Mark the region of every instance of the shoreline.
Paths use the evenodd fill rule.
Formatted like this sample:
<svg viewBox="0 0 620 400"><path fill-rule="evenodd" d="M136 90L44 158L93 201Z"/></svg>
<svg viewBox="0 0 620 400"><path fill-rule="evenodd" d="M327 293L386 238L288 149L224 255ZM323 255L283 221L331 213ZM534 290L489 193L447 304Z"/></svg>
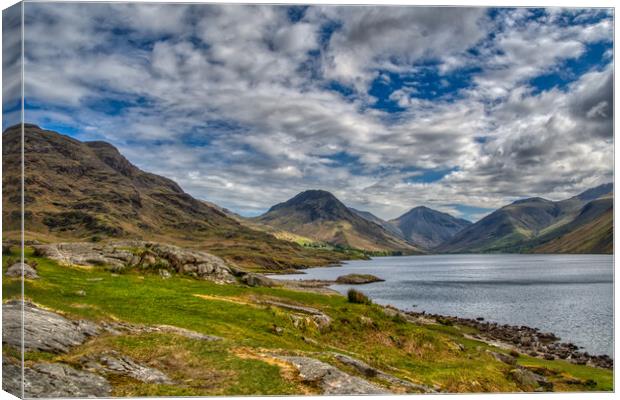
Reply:
<svg viewBox="0 0 620 400"><path fill-rule="evenodd" d="M448 326L457 325L464 326L476 329L477 333L464 336L476 340L502 348L515 351L521 354L547 360L564 360L579 365L587 365L607 369L613 369L614 361L608 354L594 355L590 354L571 342L562 342L553 332L544 332L537 328L523 325L519 326L488 321L481 317L474 319L455 316L429 313L422 311L409 311L400 309L391 305L385 305L373 303L383 308L389 314L398 315L414 323L435 323ZM310 280L296 279L276 279L276 281L283 283L285 287L312 290L323 294L327 290L345 296L331 287L337 281L314 279Z"/></svg>

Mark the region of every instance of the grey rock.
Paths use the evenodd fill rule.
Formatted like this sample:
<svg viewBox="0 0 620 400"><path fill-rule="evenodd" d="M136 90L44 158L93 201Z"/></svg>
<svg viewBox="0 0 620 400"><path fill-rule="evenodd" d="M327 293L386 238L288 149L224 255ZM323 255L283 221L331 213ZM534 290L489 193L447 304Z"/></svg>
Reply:
<svg viewBox="0 0 620 400"><path fill-rule="evenodd" d="M492 355L495 359L506 364L511 365L516 365L516 358L507 354L487 350L488 353Z"/></svg>
<svg viewBox="0 0 620 400"><path fill-rule="evenodd" d="M299 376L303 382L318 385L323 394L330 395L376 394L390 394L391 392L361 378L354 376L348 374L331 365L315 359L307 357L287 356L275 356L278 358L293 365L299 372Z"/></svg>
<svg viewBox="0 0 620 400"><path fill-rule="evenodd" d="M272 287L281 285L278 282L263 275L252 273L247 273L240 278L241 282L249 286L256 287L260 286L261 287Z"/></svg>
<svg viewBox="0 0 620 400"><path fill-rule="evenodd" d="M164 269L159 269L159 274L162 279L169 279L171 276L170 272L168 270Z"/></svg>
<svg viewBox="0 0 620 400"><path fill-rule="evenodd" d="M23 274L26 279L38 279L39 277L37 272L35 268L28 264L19 262L10 266L6 271L5 275L9 277L20 278L22 277L22 265L23 267Z"/></svg>
<svg viewBox="0 0 620 400"><path fill-rule="evenodd" d="M139 364L129 357L121 354L115 351L109 351L104 353L88 357L84 357L81 361L86 369L99 373L105 373L130 377L145 383L164 384L173 384L174 382L165 374L159 370Z"/></svg>
<svg viewBox="0 0 620 400"><path fill-rule="evenodd" d="M340 353L331 353L335 358L344 364L353 367L361 373L368 377L375 377L391 384L401 386L422 393L432 393L436 392L434 389L426 385L416 384L397 377L375 368L362 361Z"/></svg>
<svg viewBox="0 0 620 400"><path fill-rule="evenodd" d="M73 321L65 318L58 314L41 309L27 301L24 305L24 347L26 351L45 351L55 353L67 352L70 348L81 344L99 332L99 328L94 324L88 321ZM21 348L22 308L21 301L10 301L2 305L2 329L3 343L16 348Z"/></svg>
<svg viewBox="0 0 620 400"><path fill-rule="evenodd" d="M24 368L24 396L32 398L79 397L105 397L111 395L111 386L105 378L89 372L81 371L60 363L39 363ZM3 360L3 389L9 392L21 397L21 370L19 366Z"/></svg>

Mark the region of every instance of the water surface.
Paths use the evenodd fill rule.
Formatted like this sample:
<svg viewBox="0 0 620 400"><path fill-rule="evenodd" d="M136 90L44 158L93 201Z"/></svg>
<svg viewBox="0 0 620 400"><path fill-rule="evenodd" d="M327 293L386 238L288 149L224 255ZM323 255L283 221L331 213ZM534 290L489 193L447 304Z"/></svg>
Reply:
<svg viewBox="0 0 620 400"><path fill-rule="evenodd" d="M487 320L504 324L525 325L552 332L565 341L573 342L592 354L605 354L613 356L613 257L609 255L428 255L430 256L381 257L366 261L350 261L339 267L305 269L305 275L281 275L274 278L297 279L322 279L333 280L339 276L351 273L371 273L386 281L355 286L379 304L390 304L402 309L428 312L470 318L482 317ZM345 293L352 285L333 285L334 289Z"/></svg>

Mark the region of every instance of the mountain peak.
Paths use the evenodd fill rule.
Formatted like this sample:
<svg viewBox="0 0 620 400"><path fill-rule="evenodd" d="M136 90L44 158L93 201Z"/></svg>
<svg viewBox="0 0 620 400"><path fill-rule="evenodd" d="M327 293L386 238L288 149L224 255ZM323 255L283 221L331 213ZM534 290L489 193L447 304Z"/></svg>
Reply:
<svg viewBox="0 0 620 400"><path fill-rule="evenodd" d="M336 245L369 250L418 250L399 237L389 232L379 224L368 220L347 207L330 192L323 190L307 190L286 201L273 206L264 214L255 220L276 228L285 230L320 241Z"/></svg>
<svg viewBox="0 0 620 400"><path fill-rule="evenodd" d="M410 210L398 218L389 222L398 228L409 241L427 248L432 248L442 243L451 238L460 231L471 224L470 222L465 220L456 218L448 214L430 208L425 206L418 206Z"/></svg>

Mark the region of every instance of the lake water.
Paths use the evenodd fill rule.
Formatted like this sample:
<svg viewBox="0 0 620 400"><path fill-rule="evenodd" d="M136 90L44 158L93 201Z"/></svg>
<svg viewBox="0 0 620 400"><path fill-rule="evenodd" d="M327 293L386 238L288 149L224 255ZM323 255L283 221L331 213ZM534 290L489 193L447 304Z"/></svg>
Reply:
<svg viewBox="0 0 620 400"><path fill-rule="evenodd" d="M279 279L320 279L333 280L342 275L353 273L363 273L376 275L386 281L355 286L379 304L390 304L402 309L471 318L482 317L489 321L514 325L525 325L554 333L564 341L573 342L592 354L606 354L613 357L613 257L608 255L428 255L430 256L381 257L366 261L350 261L339 267L305 269L305 274L273 276ZM335 289L345 294L352 285L333 285Z"/></svg>

